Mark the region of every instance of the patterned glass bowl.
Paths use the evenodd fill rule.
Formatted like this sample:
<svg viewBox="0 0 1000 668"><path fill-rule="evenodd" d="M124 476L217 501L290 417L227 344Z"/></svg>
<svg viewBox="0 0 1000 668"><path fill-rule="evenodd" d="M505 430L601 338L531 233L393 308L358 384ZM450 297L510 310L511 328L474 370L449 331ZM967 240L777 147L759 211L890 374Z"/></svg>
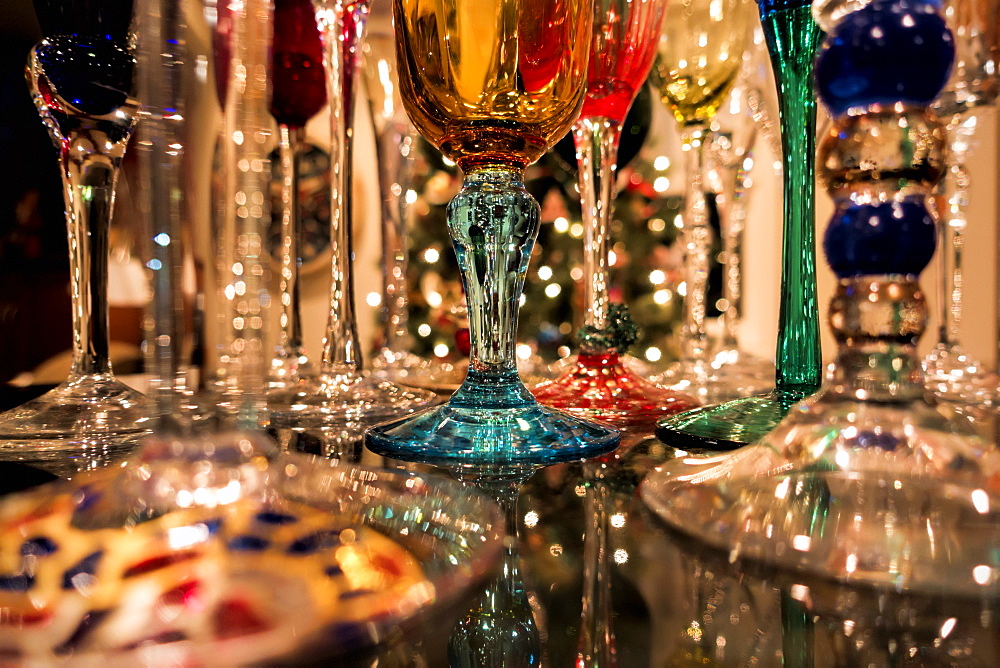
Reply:
<svg viewBox="0 0 1000 668"><path fill-rule="evenodd" d="M502 551L503 515L490 500L448 478L353 466L276 450L246 433L200 439L151 438L138 454L121 465L9 497L0 503L0 657L17 661L98 664L110 659L130 665L240 664L279 661L315 660L373 646L454 605L493 570Z"/></svg>

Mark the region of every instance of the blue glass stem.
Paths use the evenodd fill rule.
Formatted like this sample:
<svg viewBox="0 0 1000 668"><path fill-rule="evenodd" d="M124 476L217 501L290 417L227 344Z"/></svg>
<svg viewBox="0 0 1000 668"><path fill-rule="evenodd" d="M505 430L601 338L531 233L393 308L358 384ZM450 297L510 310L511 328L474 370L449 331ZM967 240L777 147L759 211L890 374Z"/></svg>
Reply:
<svg viewBox="0 0 1000 668"><path fill-rule="evenodd" d="M468 377L450 401L453 407L510 408L534 405L535 400L522 384L516 369L515 348L519 303L530 257L539 226L540 206L524 188L521 170L491 165L466 174L462 189L447 208L448 223L468 302L471 345Z"/></svg>

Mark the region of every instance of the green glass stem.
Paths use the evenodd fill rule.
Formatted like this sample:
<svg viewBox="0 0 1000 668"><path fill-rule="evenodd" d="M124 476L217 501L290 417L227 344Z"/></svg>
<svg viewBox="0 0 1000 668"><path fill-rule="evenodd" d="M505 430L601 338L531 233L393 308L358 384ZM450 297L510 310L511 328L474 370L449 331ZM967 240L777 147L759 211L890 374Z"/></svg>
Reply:
<svg viewBox="0 0 1000 668"><path fill-rule="evenodd" d="M761 18L779 94L779 118L783 155L784 191L782 273L776 364L776 392L791 394L801 399L816 391L821 384L821 360L816 281L815 229L815 183L814 174L816 102L813 91L814 58L822 33L813 20L809 3L794 2L778 3L760 2Z"/></svg>
<svg viewBox="0 0 1000 668"><path fill-rule="evenodd" d="M776 427L795 403L814 393L821 386L821 358L815 265L815 102L812 85L815 53L823 34L812 19L809 3L798 0L760 0L758 5L779 94L779 116L782 140L784 187L782 275L776 358L775 390L768 395L741 398L723 404L695 409L660 421L657 430L658 437L676 447L718 450L732 449L758 440Z"/></svg>

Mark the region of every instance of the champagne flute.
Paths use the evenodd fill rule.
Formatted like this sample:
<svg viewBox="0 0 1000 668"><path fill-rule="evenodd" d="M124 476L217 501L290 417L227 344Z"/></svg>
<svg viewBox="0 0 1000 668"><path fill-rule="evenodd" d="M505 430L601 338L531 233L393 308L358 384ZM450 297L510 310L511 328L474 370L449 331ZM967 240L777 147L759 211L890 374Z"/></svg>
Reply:
<svg viewBox="0 0 1000 668"><path fill-rule="evenodd" d="M968 2L947 0L943 3L945 17L955 36L956 60L948 86L934 107L948 125L951 159L943 184L941 202L940 244L943 250L940 256L941 280L939 284L940 318L937 343L923 360L927 389L940 399L977 407L995 405L998 400L998 378L963 348L959 340L963 301L963 277L962 258L967 224L966 213L972 174L967 166L976 142L976 133L983 107L993 104L1000 89L1000 59L987 43L990 27L1000 22L1000 0L972 0Z"/></svg>
<svg viewBox="0 0 1000 668"><path fill-rule="evenodd" d="M448 206L448 222L469 304L470 362L466 379L447 404L409 418L369 428L365 442L374 452L395 458L443 463L484 462L507 465L534 465L598 455L616 447L620 433L538 404L519 379L515 357L515 334L519 298L539 224L540 206L524 189L523 172L572 126L582 106L594 4L589 0L543 0L531 3L503 0L470 3L457 0L396 0L393 6L401 91L408 114L419 131L464 171L463 188Z"/></svg>
<svg viewBox="0 0 1000 668"><path fill-rule="evenodd" d="M709 400L713 380L708 337L705 322L709 258L712 236L703 184L709 126L718 109L728 97L741 71L752 36L752 6L749 0L683 0L668 7L652 80L662 99L680 126L683 151L686 155L686 178L685 207L680 238L685 257L685 285L683 321L680 337L681 359L664 373L654 378L655 382L689 392L701 401Z"/></svg>
<svg viewBox="0 0 1000 668"><path fill-rule="evenodd" d="M776 365L775 389L770 394L737 399L721 404L699 408L660 421L657 436L676 446L715 449L732 449L755 441L773 429L795 403L815 392L820 386L821 366L815 272L814 227L815 101L812 85L813 63L821 32L812 18L810 4L802 0L757 0L779 94L779 122L781 132L784 188L782 270Z"/></svg>
<svg viewBox="0 0 1000 668"><path fill-rule="evenodd" d="M336 432L338 442L346 438L342 426L347 426L359 446L364 423L381 421L437 403L436 396L429 391L405 388L386 380L372 377L363 370L355 313L351 239L352 199L348 192L352 182L354 94L369 6L369 1L314 0L315 15L322 37L331 126L331 236L332 266L329 315L319 377L302 380L279 394L272 395L271 426L278 430L280 440L284 441L288 431L300 433L308 429Z"/></svg>
<svg viewBox="0 0 1000 668"><path fill-rule="evenodd" d="M134 59L130 45L131 3L111 7L95 2L60 3L54 0L38 3L39 20L47 37L32 49L26 72L33 100L59 154L69 238L73 334L73 359L68 379L40 397L0 415L0 457L26 462L65 476L101 465L127 452L150 427L150 404L144 396L115 378L109 356L109 332L107 295L109 232L119 169L141 108L134 95Z"/></svg>
<svg viewBox="0 0 1000 668"><path fill-rule="evenodd" d="M279 151L282 180L281 194L280 301L279 336L269 368L269 388L280 392L302 380L314 377L316 370L303 345L299 301L300 297L299 268L301 264L299 230L299 159L303 150L304 126L326 105L326 88L322 63L323 51L311 0L277 0L274 4L272 55L272 86L270 110L279 126Z"/></svg>
<svg viewBox="0 0 1000 668"><path fill-rule="evenodd" d="M619 359L635 338L635 328L619 306L613 308L609 300L608 247L618 146L625 115L651 69L667 3L660 0L596 0L585 101L574 131L584 226L585 326L581 333L581 350L571 368L553 380L532 388L538 401L584 417L602 420L620 426L650 426L659 418L692 408L698 404L692 397L654 385L629 370Z"/></svg>

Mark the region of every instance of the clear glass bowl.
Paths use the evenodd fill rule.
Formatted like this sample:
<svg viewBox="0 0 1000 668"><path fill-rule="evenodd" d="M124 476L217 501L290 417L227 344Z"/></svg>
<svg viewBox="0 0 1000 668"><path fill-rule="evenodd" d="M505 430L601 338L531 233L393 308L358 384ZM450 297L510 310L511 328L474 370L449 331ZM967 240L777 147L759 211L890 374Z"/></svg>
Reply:
<svg viewBox="0 0 1000 668"><path fill-rule="evenodd" d="M0 651L5 660L44 662L198 665L317 661L374 646L452 605L494 570L501 553L505 519L496 504L458 482L441 477L345 465L313 457L277 451L254 436L236 433L201 439L152 438L125 464L8 497L0 505Z"/></svg>

